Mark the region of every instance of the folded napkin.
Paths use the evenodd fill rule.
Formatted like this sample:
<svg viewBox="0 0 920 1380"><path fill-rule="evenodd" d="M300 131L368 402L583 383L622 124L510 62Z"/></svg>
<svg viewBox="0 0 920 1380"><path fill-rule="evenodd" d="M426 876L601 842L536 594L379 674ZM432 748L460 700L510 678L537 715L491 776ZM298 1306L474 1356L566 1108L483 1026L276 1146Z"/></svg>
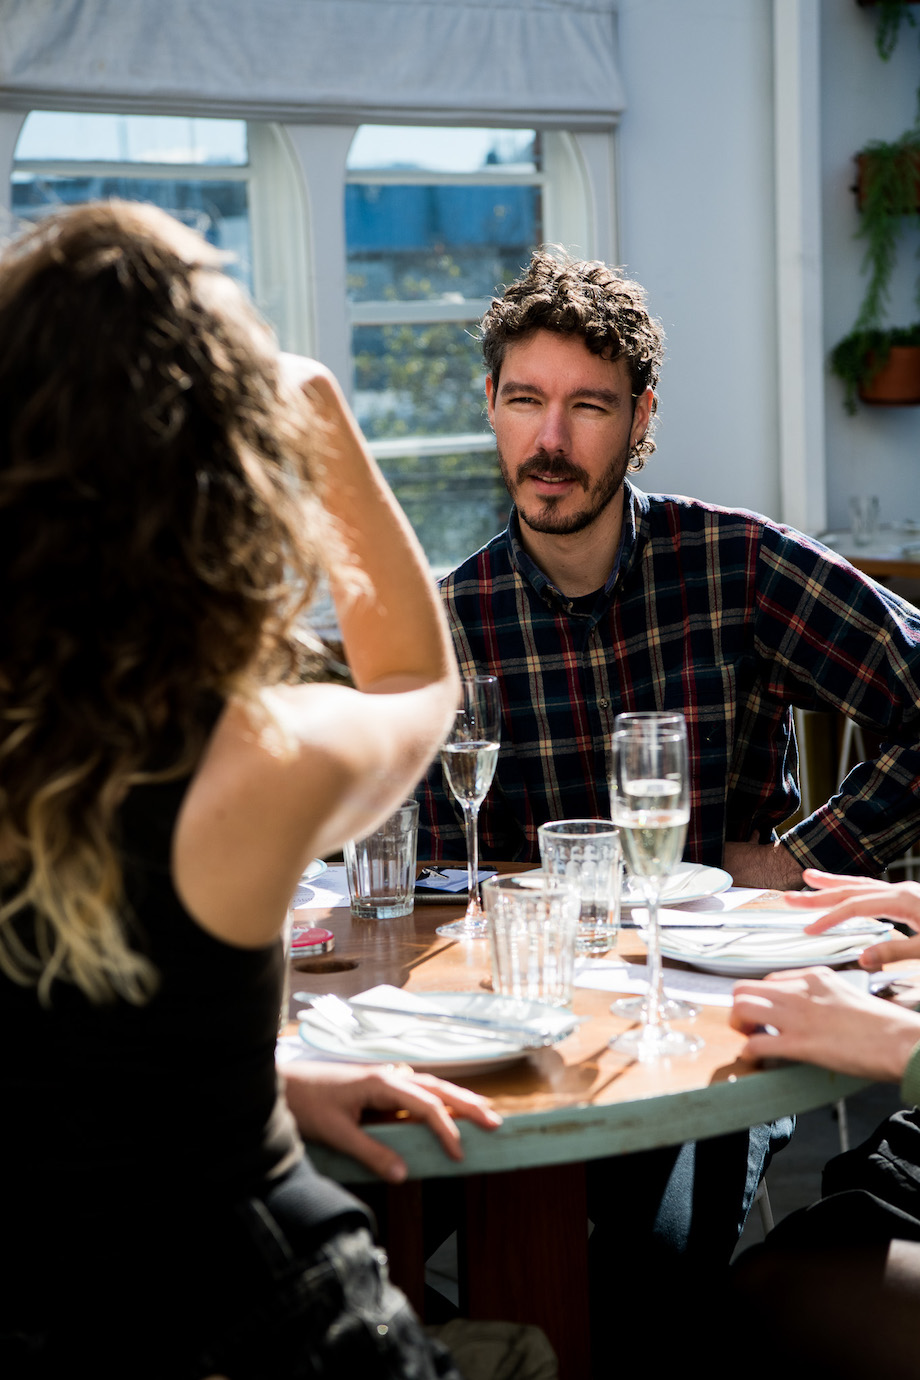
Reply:
<svg viewBox="0 0 920 1380"><path fill-rule="evenodd" d="M686 953L688 957L704 958L708 956L730 959L768 959L779 964L785 959L797 962L810 958L818 964L825 958L834 957L849 951L858 951L881 938L890 927L881 925L875 930L872 922L860 922L858 930L838 932L834 931L819 935L806 935L800 930L780 933L756 929L756 924L750 929L740 927L736 930L727 928L695 929L690 934L677 934L672 928L667 931L666 946L669 952Z"/></svg>
<svg viewBox="0 0 920 1380"><path fill-rule="evenodd" d="M306 1009L298 1015L307 1039L312 1031L321 1036L323 1050L371 1060L429 1062L494 1057L514 1053L523 1047L521 1040L511 1031L503 1041L481 1037L473 1028L468 1031L444 1027L413 1019L413 1012L424 1011L448 1015L458 1014L458 1008L390 985L380 985L349 999L355 1007L365 1003L393 1008L392 1012L367 1012L362 1018L367 1028L359 1032L343 1028L314 1008ZM484 993L463 994L462 1013L500 1023L504 1020L536 1029L549 1028L560 1039L578 1024L571 1012L500 998Z"/></svg>

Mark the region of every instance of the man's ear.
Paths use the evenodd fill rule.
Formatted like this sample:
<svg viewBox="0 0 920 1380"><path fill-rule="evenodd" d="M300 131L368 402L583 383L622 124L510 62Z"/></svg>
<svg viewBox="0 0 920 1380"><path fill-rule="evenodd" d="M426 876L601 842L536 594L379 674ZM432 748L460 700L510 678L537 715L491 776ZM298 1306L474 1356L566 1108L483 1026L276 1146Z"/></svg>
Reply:
<svg viewBox="0 0 920 1380"><path fill-rule="evenodd" d="M485 380L485 390L487 401L487 414L490 427L494 430L494 407L495 403L493 382L491 374L487 374Z"/></svg>
<svg viewBox="0 0 920 1380"><path fill-rule="evenodd" d="M637 398L635 403L630 434L631 445L636 445L644 439L651 419L654 394L652 388L646 388Z"/></svg>

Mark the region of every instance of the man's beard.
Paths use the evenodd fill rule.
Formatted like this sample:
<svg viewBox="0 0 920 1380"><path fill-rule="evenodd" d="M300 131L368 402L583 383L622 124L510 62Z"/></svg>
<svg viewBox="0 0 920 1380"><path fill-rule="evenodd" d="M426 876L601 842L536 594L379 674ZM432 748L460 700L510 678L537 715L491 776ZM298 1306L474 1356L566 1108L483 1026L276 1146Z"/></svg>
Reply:
<svg viewBox="0 0 920 1380"><path fill-rule="evenodd" d="M620 491L628 468L629 455L628 447L610 462L606 470L592 486L590 477L584 469L561 455L550 456L545 452L537 452L519 467L516 480L512 480L500 449L498 455L503 480L517 508L520 520L533 531L546 534L565 535L576 533L590 526L604 511ZM570 479L581 485L586 495L585 507L565 516L556 512L560 500L551 495L544 496L539 511L525 514L518 500L517 491L524 480L533 474L562 479Z"/></svg>

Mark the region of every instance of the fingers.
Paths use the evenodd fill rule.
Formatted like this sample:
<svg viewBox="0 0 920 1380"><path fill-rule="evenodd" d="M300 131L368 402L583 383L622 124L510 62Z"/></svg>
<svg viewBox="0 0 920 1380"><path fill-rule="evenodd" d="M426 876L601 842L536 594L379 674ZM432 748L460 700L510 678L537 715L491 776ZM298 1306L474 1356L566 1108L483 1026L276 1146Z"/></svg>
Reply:
<svg viewBox="0 0 920 1380"><path fill-rule="evenodd" d="M334 1129L330 1128L329 1141L339 1150L349 1155L386 1181L395 1184L404 1182L408 1175L408 1167L405 1162L394 1150L371 1137L349 1118L337 1119Z"/></svg>
<svg viewBox="0 0 920 1380"><path fill-rule="evenodd" d="M486 1129L494 1129L502 1124L502 1117L490 1107L488 1099L449 1082L430 1075L416 1074L415 1081L434 1092L455 1113Z"/></svg>
<svg viewBox="0 0 920 1380"><path fill-rule="evenodd" d="M876 879L864 877L857 877L839 874L829 874L814 868L806 868L803 873L803 879L808 886L819 890L844 887L855 888L880 885Z"/></svg>
<svg viewBox="0 0 920 1380"><path fill-rule="evenodd" d="M865 949L858 960L861 967L868 971L878 971L884 964L900 960L920 958L920 935L908 938L892 939Z"/></svg>
<svg viewBox="0 0 920 1380"><path fill-rule="evenodd" d="M368 1075L365 1105L381 1111L405 1111L416 1121L424 1123L435 1135L450 1158L458 1161L463 1158L460 1132L441 1098L421 1084L415 1077L381 1072Z"/></svg>
<svg viewBox="0 0 920 1380"><path fill-rule="evenodd" d="M734 990L734 1001L729 1016L729 1025L743 1034L751 1034L768 1023L768 1017L772 1010L772 1004L769 993L761 990L762 984L737 984Z"/></svg>

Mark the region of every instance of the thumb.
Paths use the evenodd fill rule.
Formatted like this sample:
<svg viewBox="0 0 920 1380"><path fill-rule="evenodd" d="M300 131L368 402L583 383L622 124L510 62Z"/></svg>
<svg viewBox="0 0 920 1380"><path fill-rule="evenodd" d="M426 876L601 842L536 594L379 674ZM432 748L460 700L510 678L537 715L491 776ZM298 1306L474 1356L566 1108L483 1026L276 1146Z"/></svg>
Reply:
<svg viewBox="0 0 920 1380"><path fill-rule="evenodd" d="M920 935L910 938L895 939L867 947L859 957L859 965L869 971L877 971L886 963L905 959L920 958Z"/></svg>

